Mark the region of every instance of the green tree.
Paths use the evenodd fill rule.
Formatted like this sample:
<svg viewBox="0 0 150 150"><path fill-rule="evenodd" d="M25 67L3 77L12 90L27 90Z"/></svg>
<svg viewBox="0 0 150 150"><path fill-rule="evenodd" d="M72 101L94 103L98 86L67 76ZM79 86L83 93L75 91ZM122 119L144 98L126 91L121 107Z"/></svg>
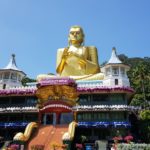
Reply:
<svg viewBox="0 0 150 150"><path fill-rule="evenodd" d="M146 142L149 143L150 143L150 110L143 110L142 112L141 110L139 117L140 115L140 121L139 130L141 135L141 139Z"/></svg>
<svg viewBox="0 0 150 150"><path fill-rule="evenodd" d="M131 104L139 104L135 101L140 101L143 106L148 105L148 102L150 94L150 75L149 64L146 62L140 62L135 66L137 67L133 67L130 71L128 75L129 75L131 85L135 90L136 92L134 96Z"/></svg>
<svg viewBox="0 0 150 150"><path fill-rule="evenodd" d="M130 72L129 70L128 75L130 82L131 86L135 91L135 93L131 101L131 105L145 106L144 107L145 109L140 112L139 113L139 121L138 126L141 139L145 142L149 143L150 141L150 109L149 111L150 105L149 106L150 100L150 59L149 57L139 58L129 58L124 56L126 55L121 55L123 56L119 57L123 62L124 63L130 65L131 67Z"/></svg>
<svg viewBox="0 0 150 150"><path fill-rule="evenodd" d="M128 58L125 54L121 54L117 56L119 57L119 58L123 63L128 64Z"/></svg>
<svg viewBox="0 0 150 150"><path fill-rule="evenodd" d="M27 83L36 82L36 80L34 79L28 78L30 77L24 77L21 82L22 82L22 85L25 86L26 86Z"/></svg>

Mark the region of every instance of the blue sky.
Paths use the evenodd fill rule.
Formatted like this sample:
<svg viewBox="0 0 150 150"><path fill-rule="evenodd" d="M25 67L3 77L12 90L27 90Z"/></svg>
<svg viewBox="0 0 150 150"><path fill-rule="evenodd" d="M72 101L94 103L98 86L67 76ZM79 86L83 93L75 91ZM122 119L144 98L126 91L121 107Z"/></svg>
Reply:
<svg viewBox="0 0 150 150"><path fill-rule="evenodd" d="M58 48L66 47L68 42L67 39L70 26L75 25L80 25L84 29L85 35L85 45L92 45L98 47L99 60L99 64L110 58L112 46L115 46L118 54L124 54L130 57L141 57L150 56L150 0L0 0L0 69L6 66L12 53L16 53L16 60L18 67L22 70L31 78L36 78L37 74L48 73L55 73L56 59L56 53Z"/></svg>

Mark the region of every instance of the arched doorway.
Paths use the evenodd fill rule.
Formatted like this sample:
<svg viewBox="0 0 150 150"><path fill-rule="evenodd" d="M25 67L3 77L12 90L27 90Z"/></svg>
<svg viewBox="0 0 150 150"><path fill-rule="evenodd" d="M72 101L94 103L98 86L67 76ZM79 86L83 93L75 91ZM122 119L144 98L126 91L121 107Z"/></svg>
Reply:
<svg viewBox="0 0 150 150"><path fill-rule="evenodd" d="M45 125L55 125L56 123L56 114L54 113L45 113L44 115L43 113L42 120L42 124Z"/></svg>
<svg viewBox="0 0 150 150"><path fill-rule="evenodd" d="M51 101L47 103L43 106L43 108L39 110L39 122L44 125L49 125L64 124L68 124L73 121L73 117L72 106L68 105L66 102L60 101Z"/></svg>

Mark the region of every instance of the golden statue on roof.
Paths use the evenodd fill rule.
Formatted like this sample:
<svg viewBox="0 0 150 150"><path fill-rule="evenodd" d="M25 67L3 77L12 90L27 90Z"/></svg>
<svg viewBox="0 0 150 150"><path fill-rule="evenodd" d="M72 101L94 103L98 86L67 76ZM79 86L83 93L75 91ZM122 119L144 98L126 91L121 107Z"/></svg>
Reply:
<svg viewBox="0 0 150 150"><path fill-rule="evenodd" d="M57 53L56 70L56 71L59 76L66 77L70 77L76 80L99 80L103 79L104 75L101 73L100 72L100 67L98 61L98 56L96 47L92 46L84 46L84 34L83 29L79 26L72 26L70 29L68 37L68 47L64 48L58 49ZM42 78L42 76L38 76L38 79Z"/></svg>

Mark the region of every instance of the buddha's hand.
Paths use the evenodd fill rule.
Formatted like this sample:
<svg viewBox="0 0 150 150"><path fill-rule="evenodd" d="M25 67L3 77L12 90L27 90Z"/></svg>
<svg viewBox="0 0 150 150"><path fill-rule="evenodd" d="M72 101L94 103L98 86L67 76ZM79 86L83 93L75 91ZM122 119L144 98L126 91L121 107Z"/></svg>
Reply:
<svg viewBox="0 0 150 150"><path fill-rule="evenodd" d="M67 54L69 53L64 51L63 55L62 56L63 59L66 59L69 55Z"/></svg>
<svg viewBox="0 0 150 150"><path fill-rule="evenodd" d="M79 59L79 62L78 62L81 67L81 68L85 68L86 66L86 60L82 59Z"/></svg>
<svg viewBox="0 0 150 150"><path fill-rule="evenodd" d="M68 52L68 55L67 56L71 58L72 56L76 58L77 63L79 64L81 68L85 68L86 64L86 60L82 57L84 56L78 54L74 52Z"/></svg>

